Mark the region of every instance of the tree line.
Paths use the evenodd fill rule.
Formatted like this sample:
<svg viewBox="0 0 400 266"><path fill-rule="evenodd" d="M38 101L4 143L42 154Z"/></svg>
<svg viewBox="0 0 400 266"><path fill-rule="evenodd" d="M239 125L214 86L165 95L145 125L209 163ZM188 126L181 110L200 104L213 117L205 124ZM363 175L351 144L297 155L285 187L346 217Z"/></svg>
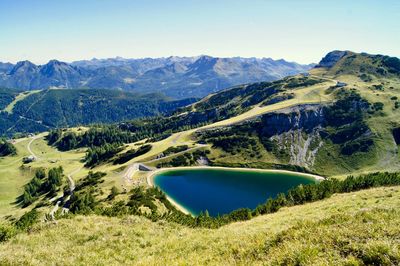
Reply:
<svg viewBox="0 0 400 266"><path fill-rule="evenodd" d="M117 144L121 145L124 143L129 143L133 142L138 141L138 137L128 131L122 130L117 127L109 125L111 126L98 126L90 128L89 130L81 134L78 134L74 132L64 132L60 129L53 130L48 133L47 140L50 145L54 145L60 150L65 151L73 149L82 147L86 147L101 146L107 144Z"/></svg>
<svg viewBox="0 0 400 266"><path fill-rule="evenodd" d="M115 160L114 160L113 164L122 164L127 162L134 158L144 154L150 151L152 147L153 146L149 144L145 144L136 149L132 149L122 154L119 154Z"/></svg>
<svg viewBox="0 0 400 266"><path fill-rule="evenodd" d="M36 170L34 177L24 187L24 191L22 195L18 197L17 202L21 204L22 207L26 207L30 205L38 199L41 195L45 195L50 198L55 196L63 182L63 169L60 165L60 167L52 168L48 170L47 177L45 170L40 168L41 169Z"/></svg>
<svg viewBox="0 0 400 266"><path fill-rule="evenodd" d="M115 156L117 153L123 150L123 148L117 143L109 144L107 143L101 146L95 146L88 148L84 159L86 163L85 164L86 167L92 167L108 160Z"/></svg>

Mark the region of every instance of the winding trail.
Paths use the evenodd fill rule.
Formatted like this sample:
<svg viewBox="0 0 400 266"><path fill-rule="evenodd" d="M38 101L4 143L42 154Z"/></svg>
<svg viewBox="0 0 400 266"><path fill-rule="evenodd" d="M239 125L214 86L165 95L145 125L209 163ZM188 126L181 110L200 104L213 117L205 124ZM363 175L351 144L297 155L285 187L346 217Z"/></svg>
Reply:
<svg viewBox="0 0 400 266"><path fill-rule="evenodd" d="M72 177L74 175L80 171L83 167L84 166L81 166L71 172L66 176L68 180L69 186L69 194L67 195L63 194L60 198L55 197L49 200L51 203L55 201L56 201L56 203L49 213L49 214L54 221L55 218L55 214L59 208L61 203L64 202L63 211L64 212L68 212L68 208L65 207L65 203L69 200L74 191L76 187L75 183ZM32 143L36 140L42 137L44 137L40 135L37 135L30 138L32 139L28 142L27 147L28 152L37 160L38 160L42 159L34 153L31 148Z"/></svg>
<svg viewBox="0 0 400 266"><path fill-rule="evenodd" d="M37 136L33 136L27 145L27 149L32 156L38 160L40 160L40 157L38 156L32 151L31 146L34 140L35 141L37 139L41 138L41 136L39 135L35 135Z"/></svg>
<svg viewBox="0 0 400 266"><path fill-rule="evenodd" d="M57 201L55 205L52 209L49 214L53 221L55 218L55 214L59 208L61 203L61 202L65 202L63 207L62 210L64 214L70 210L66 207L66 202L69 200L75 189L76 188L74 180L72 178L73 175L80 171L83 167L84 166L82 166L69 173L67 176L69 183L69 194L67 195L63 194ZM54 201L54 198L50 200L50 202Z"/></svg>
<svg viewBox="0 0 400 266"><path fill-rule="evenodd" d="M78 172L84 167L82 166L78 168L73 171L69 174L68 173L67 177L69 181L70 189L70 194L72 194L72 193L75 189L76 188L74 180L73 181L72 176L76 174Z"/></svg>

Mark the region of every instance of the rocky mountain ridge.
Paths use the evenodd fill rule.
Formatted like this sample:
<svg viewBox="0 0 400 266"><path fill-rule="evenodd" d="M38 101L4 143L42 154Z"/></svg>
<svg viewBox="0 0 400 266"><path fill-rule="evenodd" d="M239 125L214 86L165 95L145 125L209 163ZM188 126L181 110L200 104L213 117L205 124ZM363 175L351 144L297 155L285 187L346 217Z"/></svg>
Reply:
<svg viewBox="0 0 400 266"><path fill-rule="evenodd" d="M220 58L208 56L197 56L193 57L176 57L133 59L116 58L112 59L94 59L67 63L56 60L52 60L44 65L36 65L29 61L20 61L16 65L0 63L0 87L28 90L54 88L67 88L78 89L82 88L99 89L120 89L142 93L159 92L174 98L202 97L234 85L253 82L277 80L286 76L308 71L314 65L303 65L283 60L274 60L270 58L243 58L239 57L229 58Z"/></svg>

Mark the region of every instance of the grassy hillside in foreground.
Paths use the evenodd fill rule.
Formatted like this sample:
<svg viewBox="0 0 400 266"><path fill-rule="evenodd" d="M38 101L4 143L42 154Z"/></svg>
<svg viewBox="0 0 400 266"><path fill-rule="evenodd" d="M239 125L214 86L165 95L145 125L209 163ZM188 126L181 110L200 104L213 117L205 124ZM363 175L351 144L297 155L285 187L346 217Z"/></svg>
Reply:
<svg viewBox="0 0 400 266"><path fill-rule="evenodd" d="M141 217L133 216L122 218L110 218L94 216L79 216L72 219L62 219L54 223L39 224L28 233L19 235L7 242L0 245L0 263L7 265L24 264L39 265L57 263L64 265L82 264L87 265L133 264L138 265L180 264L205 265L228 264L247 265L251 264L260 265L360 265L364 264L385 265L397 265L400 261L400 249L399 233L400 213L398 209L400 202L400 187L386 187L345 194L337 194L326 200L300 206L285 208L274 214L261 216L245 222L234 223L217 229L194 229L162 221L155 223Z"/></svg>

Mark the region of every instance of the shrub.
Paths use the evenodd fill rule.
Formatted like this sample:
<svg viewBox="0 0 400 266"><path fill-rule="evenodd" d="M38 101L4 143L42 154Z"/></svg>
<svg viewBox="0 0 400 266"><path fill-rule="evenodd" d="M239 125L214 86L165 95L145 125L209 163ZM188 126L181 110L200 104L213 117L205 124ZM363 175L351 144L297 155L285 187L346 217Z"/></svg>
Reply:
<svg viewBox="0 0 400 266"><path fill-rule="evenodd" d="M108 197L109 200L112 200L113 199L120 193L117 187L113 186L110 191L110 193Z"/></svg>
<svg viewBox="0 0 400 266"><path fill-rule="evenodd" d="M95 198L93 194L93 189L73 193L70 200L70 210L72 213L79 214L89 214L94 212L96 207L98 203Z"/></svg>
<svg viewBox="0 0 400 266"><path fill-rule="evenodd" d="M13 225L3 223L5 224L0 224L0 243L8 240L17 234L17 230L16 229Z"/></svg>
<svg viewBox="0 0 400 266"><path fill-rule="evenodd" d="M376 111L380 111L383 110L384 104L381 102L377 102L373 103L373 106Z"/></svg>
<svg viewBox="0 0 400 266"><path fill-rule="evenodd" d="M0 138L0 157L4 156L15 155L16 155L17 151L13 144L10 143L4 140L1 140Z"/></svg>
<svg viewBox="0 0 400 266"><path fill-rule="evenodd" d="M365 82L369 82L372 81L372 77L370 75L363 73L359 76L361 80Z"/></svg>
<svg viewBox="0 0 400 266"><path fill-rule="evenodd" d="M19 220L15 223L16 228L20 230L26 230L30 228L33 225L38 222L39 218L39 213L34 209L30 211L21 216Z"/></svg>
<svg viewBox="0 0 400 266"><path fill-rule="evenodd" d="M186 150L189 148L188 145L182 145L174 147L170 147L162 152L166 156L170 154L178 153Z"/></svg>

